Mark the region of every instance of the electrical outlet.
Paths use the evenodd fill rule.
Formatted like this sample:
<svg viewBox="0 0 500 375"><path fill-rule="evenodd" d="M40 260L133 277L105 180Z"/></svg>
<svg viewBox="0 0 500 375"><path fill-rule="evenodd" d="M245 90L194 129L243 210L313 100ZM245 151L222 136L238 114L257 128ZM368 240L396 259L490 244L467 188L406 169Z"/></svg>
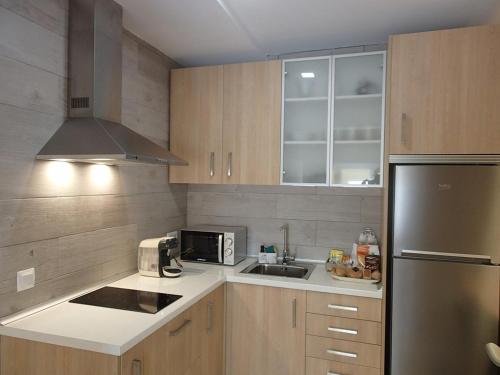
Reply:
<svg viewBox="0 0 500 375"><path fill-rule="evenodd" d="M20 271L17 272L17 290L18 292L26 290L34 287L35 285L35 269L33 268L32 268Z"/></svg>

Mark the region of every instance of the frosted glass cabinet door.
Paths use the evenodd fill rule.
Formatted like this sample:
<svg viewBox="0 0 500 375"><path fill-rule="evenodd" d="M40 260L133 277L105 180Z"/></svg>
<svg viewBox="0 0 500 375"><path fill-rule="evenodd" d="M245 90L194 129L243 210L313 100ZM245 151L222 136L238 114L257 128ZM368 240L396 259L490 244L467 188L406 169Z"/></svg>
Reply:
<svg viewBox="0 0 500 375"><path fill-rule="evenodd" d="M311 184L324 185L328 184L329 127L330 97L330 71L331 61L329 57L292 60L284 61L283 78L284 83L283 98L282 161L282 184Z"/></svg>
<svg viewBox="0 0 500 375"><path fill-rule="evenodd" d="M385 52L334 56L334 86L332 176L331 181L332 185L381 185L381 179L383 130L383 111L385 91Z"/></svg>

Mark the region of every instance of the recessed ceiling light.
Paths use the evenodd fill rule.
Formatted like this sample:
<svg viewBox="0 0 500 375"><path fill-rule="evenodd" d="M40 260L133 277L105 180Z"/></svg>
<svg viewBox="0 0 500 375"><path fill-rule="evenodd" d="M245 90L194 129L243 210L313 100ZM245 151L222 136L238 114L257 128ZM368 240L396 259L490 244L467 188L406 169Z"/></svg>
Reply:
<svg viewBox="0 0 500 375"><path fill-rule="evenodd" d="M312 72L305 72L301 73L302 78L315 78L315 74Z"/></svg>

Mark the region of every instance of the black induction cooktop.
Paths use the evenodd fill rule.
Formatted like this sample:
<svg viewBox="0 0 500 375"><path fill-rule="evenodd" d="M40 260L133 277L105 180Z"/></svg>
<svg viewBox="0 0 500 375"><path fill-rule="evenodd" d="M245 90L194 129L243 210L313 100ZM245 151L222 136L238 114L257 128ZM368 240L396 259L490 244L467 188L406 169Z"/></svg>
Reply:
<svg viewBox="0 0 500 375"><path fill-rule="evenodd" d="M104 287L71 300L68 302L73 303L125 310L152 314L156 313L182 297L181 295L168 294L111 287Z"/></svg>

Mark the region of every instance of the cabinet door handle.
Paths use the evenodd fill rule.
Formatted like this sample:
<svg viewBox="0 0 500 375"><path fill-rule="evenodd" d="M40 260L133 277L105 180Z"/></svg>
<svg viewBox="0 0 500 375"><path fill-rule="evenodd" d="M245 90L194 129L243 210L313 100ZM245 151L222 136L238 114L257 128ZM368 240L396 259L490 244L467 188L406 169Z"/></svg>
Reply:
<svg viewBox="0 0 500 375"><path fill-rule="evenodd" d="M297 300L295 297L292 302L292 328L296 328L297 326Z"/></svg>
<svg viewBox="0 0 500 375"><path fill-rule="evenodd" d="M227 176L230 177L232 176L232 152L229 152L228 155L228 163L227 172Z"/></svg>
<svg viewBox="0 0 500 375"><path fill-rule="evenodd" d="M184 328L188 326L191 322L191 320L185 320L180 327L174 330L169 332L169 335L172 336L176 336L180 334Z"/></svg>
<svg viewBox="0 0 500 375"><path fill-rule="evenodd" d="M213 326L213 317L214 303L212 302L208 302L207 307L207 331L209 332L212 330Z"/></svg>
<svg viewBox="0 0 500 375"><path fill-rule="evenodd" d="M331 304L328 304L328 308L338 310L348 311L357 312L358 310L358 308L353 306L347 306Z"/></svg>
<svg viewBox="0 0 500 375"><path fill-rule="evenodd" d="M342 374L334 372L329 371L328 370L327 375L342 375Z"/></svg>
<svg viewBox="0 0 500 375"><path fill-rule="evenodd" d="M138 360L133 360L132 363L132 375L142 375L142 361Z"/></svg>
<svg viewBox="0 0 500 375"><path fill-rule="evenodd" d="M209 173L210 177L213 177L215 173L214 172L215 153L213 152L210 153L210 158Z"/></svg>
<svg viewBox="0 0 500 375"><path fill-rule="evenodd" d="M346 352L334 350L332 349L328 349L326 350L327 354L328 354L345 357L353 358L357 358L357 353Z"/></svg>
<svg viewBox="0 0 500 375"><path fill-rule="evenodd" d="M328 327L328 331L338 333L348 334L351 335L358 335L358 331L356 330L346 329L334 327Z"/></svg>
<svg viewBox="0 0 500 375"><path fill-rule="evenodd" d="M409 130L410 130L408 121L408 117L406 113L402 113L401 120L401 144L404 145L408 145L409 143Z"/></svg>

